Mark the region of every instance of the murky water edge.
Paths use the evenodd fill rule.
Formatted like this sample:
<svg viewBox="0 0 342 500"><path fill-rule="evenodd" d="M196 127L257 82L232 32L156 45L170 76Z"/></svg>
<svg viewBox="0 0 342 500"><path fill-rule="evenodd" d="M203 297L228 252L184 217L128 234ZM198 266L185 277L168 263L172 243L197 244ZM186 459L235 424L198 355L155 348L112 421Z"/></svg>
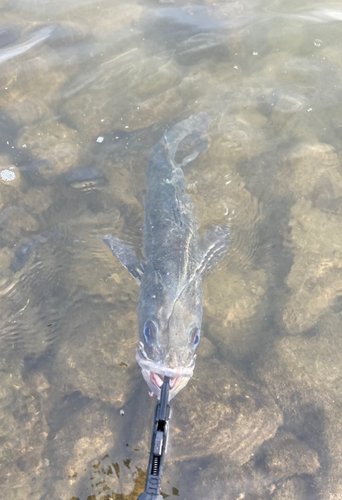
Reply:
<svg viewBox="0 0 342 500"><path fill-rule="evenodd" d="M232 239L228 256L205 281L203 330L194 377L174 400L171 433L162 491L168 498L227 500L333 500L342 497L341 470L342 430L341 415L342 237L342 207L341 129L342 125L341 38L342 2L313 3L243 1L148 1L134 2L78 0L53 2L42 0L0 0L0 355L0 497L5 499L134 500L144 488L154 402L135 362L138 287L101 241L101 235L112 233L141 250L145 172L151 149L166 128L198 111L206 111L212 120L209 131L210 148L186 170L188 187L202 226L230 224Z"/></svg>

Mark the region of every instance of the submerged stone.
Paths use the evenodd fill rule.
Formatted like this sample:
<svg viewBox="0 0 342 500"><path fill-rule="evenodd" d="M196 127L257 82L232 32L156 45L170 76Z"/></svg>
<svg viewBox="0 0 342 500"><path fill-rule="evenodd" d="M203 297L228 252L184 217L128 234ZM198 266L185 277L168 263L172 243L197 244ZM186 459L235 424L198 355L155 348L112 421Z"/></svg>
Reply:
<svg viewBox="0 0 342 500"><path fill-rule="evenodd" d="M50 179L60 174L76 164L81 150L78 140L78 136L76 131L58 122L42 123L24 127L17 140L17 147L26 149L34 157L44 160L35 167L43 177Z"/></svg>
<svg viewBox="0 0 342 500"><path fill-rule="evenodd" d="M52 69L52 61L56 60L54 51L45 45L41 45L37 50L39 50L39 56L31 57L21 56L20 63L15 61L12 63L9 61L2 65L2 71L0 77L0 82L4 89L0 97L0 105L10 120L15 126L20 127L31 124L39 120L46 119L51 121L53 114L51 108L56 99L56 94L67 79L70 74L74 72L74 68Z"/></svg>
<svg viewBox="0 0 342 500"><path fill-rule="evenodd" d="M82 2L70 4L66 2L65 11L62 15L63 22L71 19L79 24L88 28L97 39L107 37L113 34L113 32L131 28L135 28L142 14L145 10L143 6L138 3L128 3L122 4L108 0L102 0L100 8L97 8L94 2Z"/></svg>
<svg viewBox="0 0 342 500"><path fill-rule="evenodd" d="M39 223L38 220L25 211L22 207L18 207L10 205L8 205L1 211L0 218L1 236L3 240L13 244L17 242L19 237L22 233L26 231L30 232L37 231L39 227Z"/></svg>
<svg viewBox="0 0 342 500"><path fill-rule="evenodd" d="M286 281L291 293L285 304L283 314L283 320L288 333L295 335L311 329L322 315L327 312L338 298L341 288L340 284L342 249L341 245L342 233L339 215L323 213L318 208L313 208L310 201L300 198L291 209L291 218L289 223L291 230L291 234L288 244L292 249L294 254L294 262Z"/></svg>
<svg viewBox="0 0 342 500"><path fill-rule="evenodd" d="M314 475L320 467L317 453L309 447L306 443L296 438L293 434L283 431L279 431L274 438L263 446L262 454L265 465L273 481L277 482L281 479L283 480L290 477L306 474Z"/></svg>
<svg viewBox="0 0 342 500"><path fill-rule="evenodd" d="M185 390L179 393L173 404L172 433L171 444L176 453L173 459L182 460L214 454L221 455L230 462L241 465L249 460L263 442L273 437L282 421L282 414L273 401L262 388L249 381L240 373L229 365L220 363L214 359L199 359L192 379Z"/></svg>
<svg viewBox="0 0 342 500"><path fill-rule="evenodd" d="M54 376L58 382L60 388L64 387L67 392L80 391L84 396L109 402L120 408L127 402L140 376L140 371L135 361L136 345L136 333L137 329L135 311L122 313L108 314L108 306L103 311L103 317L99 309L98 314L88 311L84 305L82 309L77 307L74 312L70 311L69 322L74 325L75 319L78 325L67 343L63 344L59 350L53 369ZM72 317L76 314L77 318Z"/></svg>
<svg viewBox="0 0 342 500"><path fill-rule="evenodd" d="M17 364L17 368L11 367L2 365L1 375L0 408L0 430L2 443L0 454L0 477L2 485L2 494L4 498L13 500L22 494L36 498L37 490L42 489L42 462L41 458L46 444L49 431L46 418L41 411L41 395L36 393L30 385L24 382L20 373L21 363ZM37 476L37 482L32 482L32 476Z"/></svg>
<svg viewBox="0 0 342 500"><path fill-rule="evenodd" d="M209 154L213 161L227 164L227 160L235 163L239 161L249 159L262 153L268 151L271 147L266 131L265 126L267 122L266 118L256 111L250 110L242 109L233 114L225 113L220 113L217 122L217 128L216 132Z"/></svg>
<svg viewBox="0 0 342 500"><path fill-rule="evenodd" d="M26 192L21 194L20 199L20 204L25 210L31 214L41 214L50 207L53 201L52 194L53 196L53 189L49 186L41 187L33 187Z"/></svg>
<svg viewBox="0 0 342 500"><path fill-rule="evenodd" d="M275 342L274 347L270 347L254 366L256 375L264 382L270 392L277 400L278 405L284 412L284 428L299 436L313 450L318 453L321 468L320 473L314 479L319 492L326 500L334 500L340 497L342 493L341 484L341 463L339 458L342 448L342 422L340 409L342 401L340 359L341 343L341 318L336 314L329 313L321 318L316 328L310 336L298 337L286 337Z"/></svg>
<svg viewBox="0 0 342 500"><path fill-rule="evenodd" d="M272 500L308 500L310 493L310 489L306 481L299 477L292 477L280 483L277 488L274 492L272 496Z"/></svg>
<svg viewBox="0 0 342 500"><path fill-rule="evenodd" d="M205 58L218 61L221 59L226 60L229 58L228 48L221 37L215 33L200 33L188 38L177 45L175 53L175 57L178 63L184 65L193 65Z"/></svg>
<svg viewBox="0 0 342 500"><path fill-rule="evenodd" d="M181 474L179 469L174 467L170 481L177 481L177 477L184 475L186 477L195 477L193 485L187 483L181 484L181 493L184 497L191 498L195 491L196 498L210 498L218 500L250 498L260 500L267 498L289 500L308 500L309 486L312 479L308 474L316 472L318 467L317 454L288 432L286 440L281 432L267 442L246 464L240 466L216 456L209 459L205 462L188 462L184 465L185 473ZM298 469L290 465L291 447L295 453L294 460L298 465ZM271 465L267 460L267 455L272 450L276 458Z"/></svg>
<svg viewBox="0 0 342 500"><path fill-rule="evenodd" d="M45 485L49 488L50 494L58 498L85 497L90 495L97 499L100 493L129 494L134 488L134 484L137 471L133 465L131 470L124 464L123 459L129 460L130 450L119 456L112 453L113 447L118 447L120 443L125 421L118 413L116 414L109 408L97 401L92 401L87 398L83 398L78 392L64 398L55 409L49 421L50 427L50 436L54 437L50 440L43 453L44 461L52 465L46 473Z"/></svg>
<svg viewBox="0 0 342 500"><path fill-rule="evenodd" d="M8 116L13 123L18 127L22 127L37 122L37 121L51 118L52 120L53 115L52 111L43 99L38 98L34 97L25 96L7 105L5 109Z"/></svg>
<svg viewBox="0 0 342 500"><path fill-rule="evenodd" d="M134 47L102 62L96 69L92 69L86 76L82 75L72 79L65 89L67 98L64 109L69 122L74 123L76 128L82 133L83 140L89 140L107 134L109 129L128 132L150 126L168 119L181 111L180 105L184 105L182 96L190 88L190 81L182 83L179 71L168 52L163 52L152 57L140 49Z"/></svg>
<svg viewBox="0 0 342 500"><path fill-rule="evenodd" d="M284 156L283 160L271 187L272 192L276 195L284 196L290 196L297 200L303 196L312 201L315 207L319 208L323 211L333 211L339 213L340 206L342 198L342 175L339 169L339 159L334 148L328 144L317 142L310 143L300 143Z"/></svg>

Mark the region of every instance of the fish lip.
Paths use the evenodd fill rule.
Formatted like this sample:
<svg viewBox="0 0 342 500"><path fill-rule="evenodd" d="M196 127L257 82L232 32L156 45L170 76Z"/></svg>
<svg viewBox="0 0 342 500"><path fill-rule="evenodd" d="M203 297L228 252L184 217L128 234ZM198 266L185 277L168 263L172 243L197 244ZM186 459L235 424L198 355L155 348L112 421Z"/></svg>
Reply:
<svg viewBox="0 0 342 500"><path fill-rule="evenodd" d="M163 383L164 376L156 373L149 370L142 369L142 374L144 379L151 391L150 395L152 396L155 394L159 399L161 395L161 390ZM181 389L185 387L190 379L191 378L185 377L170 377L170 384L169 399L171 400Z"/></svg>
<svg viewBox="0 0 342 500"><path fill-rule="evenodd" d="M149 374L151 383L155 386L156 386L160 391L163 384L164 378L163 374L160 377L160 375L154 372L150 371ZM170 391L174 391L177 387L178 386L181 379L180 377L171 377L170 380Z"/></svg>
<svg viewBox="0 0 342 500"><path fill-rule="evenodd" d="M196 360L196 356L194 356L192 361L189 366L172 368L158 364L149 359L143 349L138 345L137 350L136 359L141 369L147 372L152 372L158 375L167 376L171 378L191 378L193 374Z"/></svg>

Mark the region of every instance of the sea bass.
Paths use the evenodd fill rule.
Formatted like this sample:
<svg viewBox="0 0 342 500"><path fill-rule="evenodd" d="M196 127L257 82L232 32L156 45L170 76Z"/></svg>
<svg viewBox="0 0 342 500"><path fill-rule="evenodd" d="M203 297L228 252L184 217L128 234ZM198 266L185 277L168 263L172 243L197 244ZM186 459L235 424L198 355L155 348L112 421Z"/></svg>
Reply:
<svg viewBox="0 0 342 500"><path fill-rule="evenodd" d="M103 241L107 244L114 254L140 284L140 290L137 310L138 314L139 341L136 358L142 370L143 377L152 391L159 397L164 375L170 377L170 399L185 386L193 374L195 363L195 351L199 343L202 318L202 279L205 273L226 253L229 242L229 226L212 228L199 238L199 224L192 201L186 190L186 181L182 168L207 148L207 142L204 137L209 125L209 119L206 113L200 112L179 123L169 130L153 149L150 162L146 172L145 214L143 232L143 247L146 258L144 262L139 262L132 248L111 235L105 236ZM180 164L176 162L176 156L185 138L195 138L191 153L182 160Z"/></svg>

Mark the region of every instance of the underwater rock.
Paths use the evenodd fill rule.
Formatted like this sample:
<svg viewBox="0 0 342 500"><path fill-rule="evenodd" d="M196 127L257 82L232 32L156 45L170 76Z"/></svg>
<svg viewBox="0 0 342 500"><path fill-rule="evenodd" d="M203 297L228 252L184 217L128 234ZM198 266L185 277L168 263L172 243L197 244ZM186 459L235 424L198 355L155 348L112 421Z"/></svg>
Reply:
<svg viewBox="0 0 342 500"><path fill-rule="evenodd" d="M272 496L272 500L309 500L309 489L307 484L305 480L299 477L292 477L280 483L277 487Z"/></svg>
<svg viewBox="0 0 342 500"><path fill-rule="evenodd" d="M264 41L265 46L258 50L262 53L266 53L265 49L267 46L270 50L269 57L265 57L265 63L269 65L271 59L283 53L287 53L287 61L296 54L300 53L301 48L305 42L305 37L304 30L299 28L298 24L296 23L294 19L290 20L286 20L286 16L278 15L280 16L271 16L267 25L267 29L264 22L263 27L267 34ZM278 69L279 72L284 69L280 59L275 65ZM284 76L280 74L277 79L278 80Z"/></svg>
<svg viewBox="0 0 342 500"><path fill-rule="evenodd" d="M144 75L141 81L137 82L133 90L134 90L134 97L140 101L155 97L180 84L182 80L182 74L178 66L173 59L170 53L166 52L162 52L149 59L149 70L148 74Z"/></svg>
<svg viewBox="0 0 342 500"><path fill-rule="evenodd" d="M193 498L209 498L215 500L219 500L252 498L254 500L264 500L269 495L269 491L267 479L256 471L255 466L255 460L252 458L249 462L240 467L226 461L213 461L201 470L199 475L200 479L194 487L195 495Z"/></svg>
<svg viewBox="0 0 342 500"><path fill-rule="evenodd" d="M50 496L58 498L85 498L90 495L99 498L110 493L128 495L134 488L134 484L139 472L134 467L130 468L132 451L128 450L120 455L115 455L113 450L120 446L125 420L119 413L98 401L93 401L80 395L80 393L72 393L56 403L56 408L51 414L49 419L50 439L43 453L43 461L53 465L49 467L45 483L50 492Z"/></svg>
<svg viewBox="0 0 342 500"><path fill-rule="evenodd" d="M43 451L46 445L49 429L45 416L41 413L40 396L27 384L23 380L19 371L22 367L19 362L16 369L2 366L1 373L0 416L0 430L2 442L0 456L0 478L3 497L11 500L30 493L30 498L38 500L37 492L42 486L41 475L43 467L42 458ZM37 477L37 483L33 484L32 477Z"/></svg>
<svg viewBox="0 0 342 500"><path fill-rule="evenodd" d="M287 113L289 114L298 112L306 106L308 108L310 105L310 93L297 85L286 85L276 89L272 89L272 91L265 95L260 102L260 105L265 115L271 113ZM317 93L315 89L310 89L313 93Z"/></svg>
<svg viewBox="0 0 342 500"><path fill-rule="evenodd" d="M322 317L310 336L300 337L288 337L276 341L274 347L270 347L254 366L255 374L267 387L271 394L277 400L277 404L284 413L284 429L292 432L299 437L317 453L321 467L314 479L316 487L324 499L334 500L342 496L342 488L341 479L342 469L339 457L342 451L342 428L341 409L342 401L340 359L341 345L341 338L340 334L342 323L340 315L329 313Z"/></svg>
<svg viewBox="0 0 342 500"><path fill-rule="evenodd" d="M214 318L222 325L222 336L227 336L227 326L231 330L238 328L244 320L251 318L255 314L257 306L259 305L266 290L267 283L266 276L263 270L248 270L244 273L232 273L227 269L220 269L220 271L214 274L212 279L207 278L204 287L204 304L207 309L208 314ZM226 343L235 340L226 338ZM224 338L219 339L224 342ZM220 300L217 300L219 296Z"/></svg>
<svg viewBox="0 0 342 500"><path fill-rule="evenodd" d="M0 222L1 238L5 241L11 244L16 244L20 235L25 231L30 232L37 231L39 227L39 223L38 220L25 211L23 208L11 205L4 207L0 214Z"/></svg>
<svg viewBox="0 0 342 500"><path fill-rule="evenodd" d="M134 29L145 9L143 6L136 3L121 4L107 0L103 0L99 9L93 2L86 3L80 1L80 5L68 3L62 16L63 21L71 19L76 23L91 30L92 34L97 39L106 37L111 35L116 31L130 28Z"/></svg>
<svg viewBox="0 0 342 500"><path fill-rule="evenodd" d="M275 99L273 103L269 103L267 113L269 114L270 120L277 128L282 130L283 138L291 141L293 137L306 142L329 141L339 123L341 112L341 97L342 87L340 77L340 67L332 65L329 61L324 58L313 57L309 59L304 57L294 57L285 61L280 67L277 58L274 63L275 70L282 69L282 75L275 75L284 84L277 88L273 88L267 95L273 95ZM295 105L284 111L284 100ZM329 117L327 121L327 111Z"/></svg>
<svg viewBox="0 0 342 500"><path fill-rule="evenodd" d="M213 33L200 33L192 36L184 40L177 45L175 52L175 58L178 63L184 65L193 65L205 58L218 61L221 59L226 60L229 58L228 46L224 42L222 36L212 32Z"/></svg>
<svg viewBox="0 0 342 500"><path fill-rule="evenodd" d="M86 75L82 74L71 79L64 89L65 101L64 110L69 122L74 124L77 130L81 132L83 141L88 141L100 135L106 134L109 129L128 131L143 128L163 120L163 116L159 116L160 110L153 107L160 108L165 100L164 108L168 109L166 117L173 115L169 102L171 98L178 101L176 94L181 92L182 88L176 85L180 83L179 70L171 58L171 53L163 52L152 57L140 49L133 47L107 60L103 60L99 66L90 70ZM154 113L152 118L148 118L147 113Z"/></svg>
<svg viewBox="0 0 342 500"><path fill-rule="evenodd" d="M215 20L213 14L214 10L202 4L184 4L171 2L159 8L152 8L147 11L147 15L142 18L142 22L144 30L143 37L148 40L149 44L154 44L154 51L161 47L175 50L180 43L192 36L201 35L206 35L209 33L217 33L219 26L219 21Z"/></svg>
<svg viewBox="0 0 342 500"><path fill-rule="evenodd" d="M331 145L318 142L314 143L301 143L292 149L284 158L271 186L271 191L278 196L290 196L297 200L301 197L311 200L314 207L326 212L340 213L342 197L342 175L339 169L339 159L334 149Z"/></svg>
<svg viewBox="0 0 342 500"><path fill-rule="evenodd" d="M41 123L24 127L21 132L17 140L17 148L24 148L35 157L43 161L37 164L37 171L44 177L49 180L65 171L76 164L81 150L78 140L77 131L55 121L51 123Z"/></svg>
<svg viewBox="0 0 342 500"><path fill-rule="evenodd" d="M209 339L205 337L202 337L199 345L196 352L199 357L206 358L210 358L214 356L215 354L216 349L215 347Z"/></svg>
<svg viewBox="0 0 342 500"><path fill-rule="evenodd" d="M241 465L248 461L263 442L273 437L282 422L282 414L276 405L263 389L249 381L240 373L227 364L220 363L214 359L199 359L193 377L189 383L186 390L179 393L173 404L172 434L170 445L175 452L172 458L176 460L182 460L214 454L222 454L228 462Z"/></svg>
<svg viewBox="0 0 342 500"><path fill-rule="evenodd" d="M18 127L26 126L32 124L41 120L45 120L49 118L53 119L53 115L52 111L43 100L35 97L31 98L26 96L21 98L6 106L6 112L11 121Z"/></svg>
<svg viewBox="0 0 342 500"><path fill-rule="evenodd" d="M279 475L274 476L273 471L268 469L264 462L265 456L261 450L245 464L241 466L214 456L206 463L187 462L184 466L186 475L190 477L199 476L191 488L189 484L184 484L181 492L184 498L209 498L215 500L238 499L250 498L254 500L263 500L267 498L287 500L308 500L308 477L305 472L307 467L302 467L293 473L293 466L290 471L285 465L283 472ZM276 450L279 444L276 437L266 442L261 449L268 448ZM303 451L308 448L296 439L293 435L289 434L287 438L298 445ZM177 480L181 473L176 468L172 473L171 482ZM314 452L309 449L311 459L313 458L314 466L312 470L316 470L317 459ZM303 463L307 460L305 456L298 459ZM290 449L288 449L289 454L290 458Z"/></svg>
<svg viewBox="0 0 342 500"><path fill-rule="evenodd" d="M21 193L20 200L20 204L25 210L31 214L41 214L51 206L52 200L53 189L49 186L44 187L40 186L41 187L34 187L30 188L27 192Z"/></svg>
<svg viewBox="0 0 342 500"><path fill-rule="evenodd" d="M149 126L155 123L161 123L170 120L170 118L179 114L184 110L186 98L185 97L187 90L190 90L191 82L184 79L177 87L172 87L156 96L153 96L147 99L139 99L136 106L130 109L126 115L125 120L128 124L128 127L133 130L138 129L144 126Z"/></svg>
<svg viewBox="0 0 342 500"><path fill-rule="evenodd" d="M137 325L136 314L134 310L123 310L123 301L116 303L116 310L121 304L121 309L114 312L109 310L108 306L97 309L97 314L84 304L74 308L68 315L68 324L73 324L73 329L67 342L62 344L57 355L53 368L54 379L58 381L58 385L66 394L77 390L85 396L109 402L113 405L120 407L129 399L140 377L140 371L135 360L137 337Z"/></svg>
<svg viewBox="0 0 342 500"><path fill-rule="evenodd" d="M52 65L56 58L54 51L45 45L39 47L39 51L40 55L35 57L29 56L25 59L25 55L21 56L20 61L15 60L12 64L9 60L1 66L0 82L5 90L1 95L0 102L3 111L14 125L20 127L35 123L36 121L49 120L53 118L53 114L52 107L56 100L56 95L68 78L76 69L72 67L63 67L63 70L58 70Z"/></svg>
<svg viewBox="0 0 342 500"><path fill-rule="evenodd" d="M28 52L17 59L11 59L3 64L0 80L5 89L0 98L3 113L11 126L22 127L41 121L55 119L53 110L57 94L70 75L74 73L77 63L75 46L71 47L80 36L82 29L78 27L78 32L75 37L75 29L73 36L69 33L69 40L66 36L62 41L63 28L59 25L53 25L37 28L34 23L31 34L25 34L29 44L30 39L39 40L39 36L43 42L45 37L45 44L33 48ZM27 47L22 41L17 50L20 55L20 50L26 53ZM55 48L59 41L65 45L57 47L57 51L47 45L51 43ZM68 50L63 50L68 42ZM13 47L14 53L16 53L16 46ZM73 57L72 63L68 60ZM64 32L69 30L65 28ZM73 37L74 41L70 42Z"/></svg>
<svg viewBox="0 0 342 500"><path fill-rule="evenodd" d="M271 146L267 134L266 129L267 119L255 110L251 109L243 109L235 110L234 114L226 113L220 114L217 121L217 131L214 139L211 148L208 152L213 161L224 164L231 163L235 163L241 160L245 160L261 154L269 150Z"/></svg>
<svg viewBox="0 0 342 500"><path fill-rule="evenodd" d="M278 430L274 437L264 441L246 463L238 464L229 457L229 453L219 454L214 451L211 456L199 459L196 455L190 460L180 463L174 462L168 478L171 483L176 481L181 476L194 477L194 483L191 487L186 483L179 482L182 495L187 498L209 498L217 500L235 499L242 498L265 499L271 495L275 498L293 499L297 498L294 494L298 492L298 499L307 500L308 485L318 471L320 466L317 452L310 448L306 442L299 439L289 431ZM205 441L209 436L205 425L201 437ZM248 410L240 420L241 426L248 415ZM222 421L219 417L218 422L219 428L218 435L222 436L220 424ZM250 439L253 439L254 433L250 432ZM173 433L170 442L172 448ZM207 421L211 418L206 415Z"/></svg>
<svg viewBox="0 0 342 500"><path fill-rule="evenodd" d="M268 470L271 477L276 483L280 479L285 479L294 476L298 476L304 474L315 474L320 466L317 453L311 449L304 442L297 439L294 435L284 431L279 431L274 438L264 445L262 453L265 465Z"/></svg>
<svg viewBox="0 0 342 500"><path fill-rule="evenodd" d="M287 243L294 253L294 262L286 281L291 293L285 304L283 312L283 321L289 333L295 335L312 328L320 317L328 311L340 294L342 269L341 263L342 255L342 233L340 221L340 216L329 213L323 213L318 209L312 207L312 203L304 198L300 198L291 209L291 216L289 224L291 232Z"/></svg>
<svg viewBox="0 0 342 500"><path fill-rule="evenodd" d="M2 247L0 250L0 267L1 271L5 270L9 267L12 256L12 252L7 248L6 247Z"/></svg>
<svg viewBox="0 0 342 500"><path fill-rule="evenodd" d="M264 297L267 289L266 276L263 270L256 270L248 269L244 272L238 273L222 265L220 269L205 280L204 285L204 301L205 313L203 325L203 332L218 350L231 361L240 359L246 356L254 355L264 342L263 334L268 335L266 331L261 334L259 329L266 313Z"/></svg>
<svg viewBox="0 0 342 500"><path fill-rule="evenodd" d="M286 366L290 382L288 392L295 389L298 386L302 391L307 390L307 398L311 397L315 394L321 400L332 403L342 397L342 393L339 384L340 377L339 360L339 353L342 346L342 342L338 329L341 325L341 320L337 314L330 313L322 317L310 336L299 337L286 337L276 342L275 349L274 363L280 362L280 372L275 374L277 378L272 386L272 394L274 394L275 384L279 383L279 378L285 370ZM270 374L268 370L263 378L267 377L268 386L271 380L269 380ZM283 378L282 391L285 391L286 378ZM270 368L268 369L273 369L273 363L269 362Z"/></svg>

